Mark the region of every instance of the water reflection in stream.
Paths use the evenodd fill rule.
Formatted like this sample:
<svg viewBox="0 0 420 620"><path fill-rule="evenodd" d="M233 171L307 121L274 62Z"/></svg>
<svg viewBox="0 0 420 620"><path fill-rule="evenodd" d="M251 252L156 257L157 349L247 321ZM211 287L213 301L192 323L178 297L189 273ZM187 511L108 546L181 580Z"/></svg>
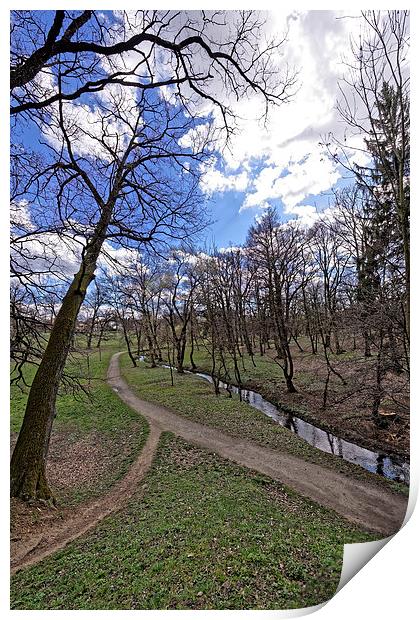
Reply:
<svg viewBox="0 0 420 620"><path fill-rule="evenodd" d="M402 458L387 455L383 453L372 451L338 437L329 432L325 431L306 421L280 409L265 399L258 393L252 390L242 389L241 394L242 400L271 418L281 425L297 435L313 446L325 452L333 454L347 461L361 466L367 470L393 480L409 484L409 463ZM191 373L202 378L213 384L211 375L203 373ZM240 391L238 387L230 385L229 389L237 395ZM228 387L226 383L219 382L219 386L224 389ZM168 368L168 364L162 366Z"/></svg>
<svg viewBox="0 0 420 620"><path fill-rule="evenodd" d="M253 407L257 409L300 437L313 446L325 452L334 454L345 460L362 466L367 470L397 481L409 484L409 464L401 458L391 457L381 453L372 451L338 437L319 428L314 425L278 408L263 398L260 394L250 390L242 390L242 399ZM194 373L208 381L212 382L211 376L203 373ZM235 386L230 386L231 391L238 394L240 389ZM220 383L220 387L227 388L226 384Z"/></svg>

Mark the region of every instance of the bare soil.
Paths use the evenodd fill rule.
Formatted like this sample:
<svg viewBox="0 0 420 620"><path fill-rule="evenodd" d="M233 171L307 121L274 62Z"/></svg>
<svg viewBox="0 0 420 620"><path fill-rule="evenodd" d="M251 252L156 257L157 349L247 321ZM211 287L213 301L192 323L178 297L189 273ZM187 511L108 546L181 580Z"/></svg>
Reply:
<svg viewBox="0 0 420 620"><path fill-rule="evenodd" d="M78 503L81 499L100 494L103 489L97 486L99 480L101 487L106 486L107 479L121 467L125 459L129 457L133 450L132 442L125 441L124 436L112 437L96 431L90 432L82 437L71 428L60 427L60 430L53 429L48 456L47 467L47 475L59 504L67 506ZM11 452L17 440L17 432L11 435ZM131 432L135 432L135 426Z"/></svg>
<svg viewBox="0 0 420 620"><path fill-rule="evenodd" d="M110 491L98 499L92 500L81 506L73 508L66 508L56 511L39 503L35 503L29 506L18 500L13 500L12 505L15 515L15 519L12 528L11 557L11 570L12 574L18 570L36 563L64 547L69 543L94 527L97 523L110 514L120 509L130 498L138 488L139 483L144 477L151 464L158 444L161 430L155 425L151 425L149 435L141 453L124 478L119 481Z"/></svg>
<svg viewBox="0 0 420 620"><path fill-rule="evenodd" d="M75 437L71 429L54 430L52 434L47 465L47 472L48 478L55 492L57 501L57 509L45 503L33 501L28 503L16 498L11 498L10 513L11 539L11 554L12 564L19 555L29 551L40 543L42 535L57 524L62 522L74 513L72 506L79 493L94 494L99 480L108 474L111 460L109 448L102 434L92 432L84 437ZM16 433L11 436L11 450L13 450L17 437Z"/></svg>

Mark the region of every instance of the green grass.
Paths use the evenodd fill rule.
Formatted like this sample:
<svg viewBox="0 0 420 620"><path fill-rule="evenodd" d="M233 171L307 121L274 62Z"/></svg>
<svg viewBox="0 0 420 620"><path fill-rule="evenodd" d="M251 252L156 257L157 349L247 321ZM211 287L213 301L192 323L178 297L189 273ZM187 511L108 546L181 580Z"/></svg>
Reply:
<svg viewBox="0 0 420 620"><path fill-rule="evenodd" d="M212 385L200 378L190 374L180 375L174 372L174 386L170 385L170 370L162 368L148 368L146 363L140 363L136 369L132 367L128 357L125 353L121 358L121 367L122 373L128 383L142 398L167 406L180 415L197 422L217 428L234 436L248 439L265 446L275 449L283 450L309 461L329 467L362 480L370 480L407 495L409 489L404 485L393 482L371 473L336 456L325 453L311 446L302 439L276 423L265 415L244 402L240 402L238 396L234 395L230 398L223 394L216 398Z"/></svg>
<svg viewBox="0 0 420 620"><path fill-rule="evenodd" d="M98 350L93 350L87 357L87 352L73 353L69 358L66 367L68 373L78 377L85 386L90 389L91 399L81 391L74 393L61 386L56 408L58 413L54 423L56 429L70 424L82 431L88 431L94 429L109 431L116 425L121 427L127 420L121 419L122 411L118 413L115 421L112 409L106 401L120 402L117 397L105 399L101 398L112 391L105 382L106 374L110 359L113 353L122 349L121 343L115 341L102 348L100 357ZM18 432L22 422L27 400L29 388L12 385L10 406L11 420L11 432ZM37 367L28 364L24 368L24 376L27 384L31 384ZM99 407L94 406L99 397ZM104 406L104 411L100 411L100 407Z"/></svg>
<svg viewBox="0 0 420 620"><path fill-rule="evenodd" d="M54 489L59 503L66 504L73 504L94 496L99 496L124 475L144 444L148 433L148 426L145 420L121 401L105 381L106 373L112 353L120 348L117 343L112 343L102 350L100 361L97 350L89 355L89 369L85 354L73 355L68 364L68 369L83 377L84 384L89 386L89 396L80 391L76 396L72 393L61 393L57 400L57 416L54 422L53 434L65 434L65 443L69 445L87 437L92 433L93 441L101 443L109 458L109 470L100 479L96 478L86 485L75 487L70 490ZM24 414L28 390L23 391L12 385L11 394L11 431L18 433ZM25 368L26 379L30 383L34 375L34 367Z"/></svg>
<svg viewBox="0 0 420 620"><path fill-rule="evenodd" d="M254 356L255 367L249 356L244 352L243 357L245 365L245 370L243 369L242 362L238 362L242 380L244 383L248 381L257 382L262 382L271 381L278 384L284 383L282 370L274 360L266 356L262 357L258 355ZM210 371L211 365L210 355L202 344L199 349L195 348L193 358L196 365L201 368ZM187 347L185 358L187 366L190 361L190 347ZM233 363L228 358L227 365L230 370L233 370ZM232 371L232 378L234 374Z"/></svg>
<svg viewBox="0 0 420 620"><path fill-rule="evenodd" d="M254 355L254 364L247 352L243 352L243 362L245 369L239 360L239 369L243 385L261 393L264 398L318 425L322 424L318 416L314 416L312 411L303 403L287 403L286 386L282 370L276 362L266 354L262 357L258 354ZM301 390L323 393L325 381L325 372L320 373L310 370L300 369L303 354L295 352L295 364L294 383L298 390L298 398ZM199 350L194 350L194 361L198 368L206 372L211 372L211 364L210 355L202 344ZM340 355L330 354L331 359L340 362L356 359L363 363L371 363L360 357L360 352L349 351ZM343 391L343 386L333 375L330 383L333 383L335 391ZM233 365L231 359L227 359L227 366L231 372L231 377L234 378ZM189 363L190 348L187 347L185 357L187 368ZM301 338L301 344L309 349L307 339ZM304 353L305 357L312 358L311 353ZM323 420L324 425L329 427L329 421Z"/></svg>
<svg viewBox="0 0 420 620"><path fill-rule="evenodd" d="M18 573L12 580L11 609L279 609L305 607L321 603L333 595L339 581L344 543L365 541L374 538L330 511L317 505L263 476L256 474L165 434L152 468L147 477L143 497L136 496L123 511L105 520L90 534L37 565Z"/></svg>

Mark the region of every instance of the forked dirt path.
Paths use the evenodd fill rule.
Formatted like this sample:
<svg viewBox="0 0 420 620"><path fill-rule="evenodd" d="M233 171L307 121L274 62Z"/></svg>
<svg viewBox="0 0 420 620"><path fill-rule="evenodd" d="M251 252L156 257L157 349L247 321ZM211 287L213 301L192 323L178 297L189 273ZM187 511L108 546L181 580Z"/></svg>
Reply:
<svg viewBox="0 0 420 620"><path fill-rule="evenodd" d="M106 380L123 401L148 420L150 427L149 435L141 453L124 478L102 497L65 514L63 519L37 535L22 539L12 545L11 573L36 563L62 548L94 527L105 517L121 508L138 488L138 484L144 477L151 465L162 431L169 431L197 445L210 450L241 465L266 475L294 489L311 500L331 509L351 521L382 536L387 536L396 532L404 520L408 500L403 496L393 493L378 485L353 479L328 468L308 462L289 454L262 447L249 441L233 437L218 430L186 419L163 407L138 398L121 377L119 365L119 352L111 358Z"/></svg>
<svg viewBox="0 0 420 620"><path fill-rule="evenodd" d="M11 551L11 573L39 562L46 557L59 550L94 527L104 518L122 507L138 488L138 484L144 477L150 467L159 442L161 429L158 425L151 423L148 437L140 455L123 478L112 488L110 492L84 506L75 509L67 513L62 520L55 523L48 529L44 528L38 535L31 535L25 539L20 539L15 545L12 540Z"/></svg>
<svg viewBox="0 0 420 620"><path fill-rule="evenodd" d="M285 484L308 498L334 511L351 521L365 528L385 536L395 533L401 525L405 516L408 499L377 484L354 479L328 468L308 462L285 452L276 451L236 437L230 436L216 429L191 421L176 414L166 408L138 398L120 375L119 360L120 352L111 357L107 380L123 401L146 418L150 424L157 424L164 430L170 431L190 442L210 450L245 467L255 470Z"/></svg>

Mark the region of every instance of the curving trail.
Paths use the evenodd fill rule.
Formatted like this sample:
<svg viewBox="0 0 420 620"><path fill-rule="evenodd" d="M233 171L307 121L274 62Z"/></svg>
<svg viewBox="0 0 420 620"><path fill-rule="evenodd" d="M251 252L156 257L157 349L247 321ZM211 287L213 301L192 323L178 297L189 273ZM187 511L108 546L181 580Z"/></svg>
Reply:
<svg viewBox="0 0 420 620"><path fill-rule="evenodd" d="M276 451L239 438L233 437L218 430L189 420L174 413L165 407L145 401L136 396L121 376L119 365L120 352L111 357L107 380L123 401L146 418L150 424L158 424L162 430L166 430L248 468L255 470L287 485L306 497L334 511L351 521L367 529L387 537L399 530L405 516L408 498L390 491L374 482L367 482L354 479L317 464L309 463L300 458L285 452Z"/></svg>
<svg viewBox="0 0 420 620"><path fill-rule="evenodd" d="M147 419L150 427L148 438L140 454L125 476L107 494L66 514L63 519L38 536L20 540L16 544L12 543L11 573L32 565L51 555L96 526L102 519L121 508L135 492L151 465L158 446L161 431L169 431L192 443L212 451L243 466L266 475L294 489L306 497L334 511L351 521L382 536L388 536L396 532L404 520L408 499L375 484L356 480L322 466L310 463L290 454L269 449L224 433L216 429L191 421L176 414L165 407L145 401L136 396L120 375L119 357L122 353L117 353L111 359L107 374L108 383L125 403Z"/></svg>
<svg viewBox="0 0 420 620"><path fill-rule="evenodd" d="M11 555L13 559L11 563L11 575L21 569L32 565L59 550L97 525L102 519L121 508L130 498L138 488L138 484L144 477L150 467L159 442L161 430L158 426L151 423L148 437L140 454L125 476L108 493L93 501L66 514L63 519L35 538L20 540L16 546L12 544Z"/></svg>

